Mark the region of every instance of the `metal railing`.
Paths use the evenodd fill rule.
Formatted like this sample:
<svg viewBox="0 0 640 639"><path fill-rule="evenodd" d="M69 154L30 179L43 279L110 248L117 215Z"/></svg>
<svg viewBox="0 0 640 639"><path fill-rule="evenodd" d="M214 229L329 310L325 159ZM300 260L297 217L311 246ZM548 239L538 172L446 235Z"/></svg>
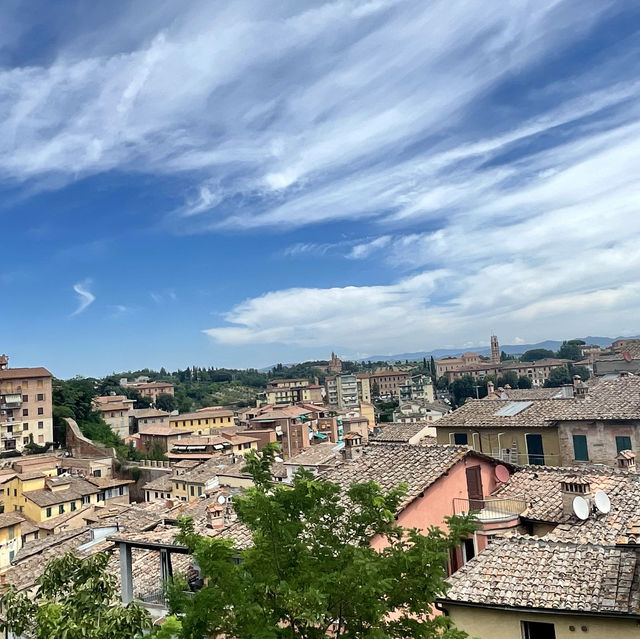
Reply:
<svg viewBox="0 0 640 639"><path fill-rule="evenodd" d="M482 522L497 521L514 518L519 515L527 509L528 503L524 498L518 497L511 498L503 498L475 500L460 498L453 498L454 514L459 515L471 512L475 513L478 520Z"/></svg>
<svg viewBox="0 0 640 639"><path fill-rule="evenodd" d="M491 456L502 461L515 464L526 465L532 464L543 465L560 465L560 455L544 453L542 455L530 454L507 449L499 450L494 448L491 452Z"/></svg>

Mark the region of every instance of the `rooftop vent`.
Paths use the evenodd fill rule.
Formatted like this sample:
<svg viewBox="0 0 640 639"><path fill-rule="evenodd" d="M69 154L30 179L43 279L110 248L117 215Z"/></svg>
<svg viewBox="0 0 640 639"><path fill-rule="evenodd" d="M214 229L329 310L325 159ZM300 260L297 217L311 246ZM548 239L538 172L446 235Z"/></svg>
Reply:
<svg viewBox="0 0 640 639"><path fill-rule="evenodd" d="M617 461L618 467L632 472L636 472L636 462L635 460L636 456L634 452L630 450L622 450L617 456Z"/></svg>

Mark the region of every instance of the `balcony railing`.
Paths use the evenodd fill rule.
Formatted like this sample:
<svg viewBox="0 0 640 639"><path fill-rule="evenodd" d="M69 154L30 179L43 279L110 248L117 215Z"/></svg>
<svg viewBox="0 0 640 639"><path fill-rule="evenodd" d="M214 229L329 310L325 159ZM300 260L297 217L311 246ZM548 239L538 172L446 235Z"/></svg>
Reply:
<svg viewBox="0 0 640 639"><path fill-rule="evenodd" d="M524 498L518 497L512 498L474 500L459 498L454 498L454 514L459 515L471 512L475 513L477 518L481 522L487 522L507 520L515 518L527 509L528 503Z"/></svg>

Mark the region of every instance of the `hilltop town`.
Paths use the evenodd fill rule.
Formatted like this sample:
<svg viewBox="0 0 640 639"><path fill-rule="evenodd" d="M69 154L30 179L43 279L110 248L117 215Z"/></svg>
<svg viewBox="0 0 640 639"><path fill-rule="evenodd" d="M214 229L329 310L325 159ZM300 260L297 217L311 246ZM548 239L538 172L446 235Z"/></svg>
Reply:
<svg viewBox="0 0 640 639"><path fill-rule="evenodd" d="M618 340L605 349L574 340L564 343L559 353L526 351L518 359L501 353L497 337L492 336L490 358L466 351L457 357L379 365L345 363L333 352L329 360L308 365L309 376L285 377L284 366L265 374L246 372L243 381L253 383L254 399L208 406L202 390L207 384L234 384L233 373L211 369L114 376L102 379L57 380L48 369L12 367L6 354L0 357L0 497L0 567L2 584L33 593L48 561L69 551L82 558L108 552L107 570L118 577L122 602L139 601L158 620L168 613L166 594L159 584L175 572L194 575L198 569L175 540L178 519L192 517L196 531L206 537L231 539L238 548L250 547L253 539L234 511L234 500L254 484L244 459L276 444L278 453L270 472L273 485L291 485L299 468L336 483L345 492L353 483L374 481L386 491L405 484L408 490L394 517L399 524L422 531L445 526L447 516L475 513L476 530L450 553L446 568L449 588L436 602L437 614L449 616L457 628L477 638L509 637L524 627L533 639L578 628L598 636L634 637L640 617L640 562L636 559L640 535L640 481L635 459L640 449L640 339Z"/></svg>

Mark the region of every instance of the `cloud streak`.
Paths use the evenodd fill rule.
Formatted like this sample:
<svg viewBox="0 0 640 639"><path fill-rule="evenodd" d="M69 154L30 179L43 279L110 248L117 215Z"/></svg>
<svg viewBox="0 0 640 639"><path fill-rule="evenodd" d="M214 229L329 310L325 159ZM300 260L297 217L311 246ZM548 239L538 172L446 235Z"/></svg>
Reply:
<svg viewBox="0 0 640 639"><path fill-rule="evenodd" d="M75 311L71 313L71 317L78 315L86 310L96 299L94 295L90 292L89 288L91 285L91 279L87 279L83 281L74 284L73 289L77 295L78 299L78 306Z"/></svg>

